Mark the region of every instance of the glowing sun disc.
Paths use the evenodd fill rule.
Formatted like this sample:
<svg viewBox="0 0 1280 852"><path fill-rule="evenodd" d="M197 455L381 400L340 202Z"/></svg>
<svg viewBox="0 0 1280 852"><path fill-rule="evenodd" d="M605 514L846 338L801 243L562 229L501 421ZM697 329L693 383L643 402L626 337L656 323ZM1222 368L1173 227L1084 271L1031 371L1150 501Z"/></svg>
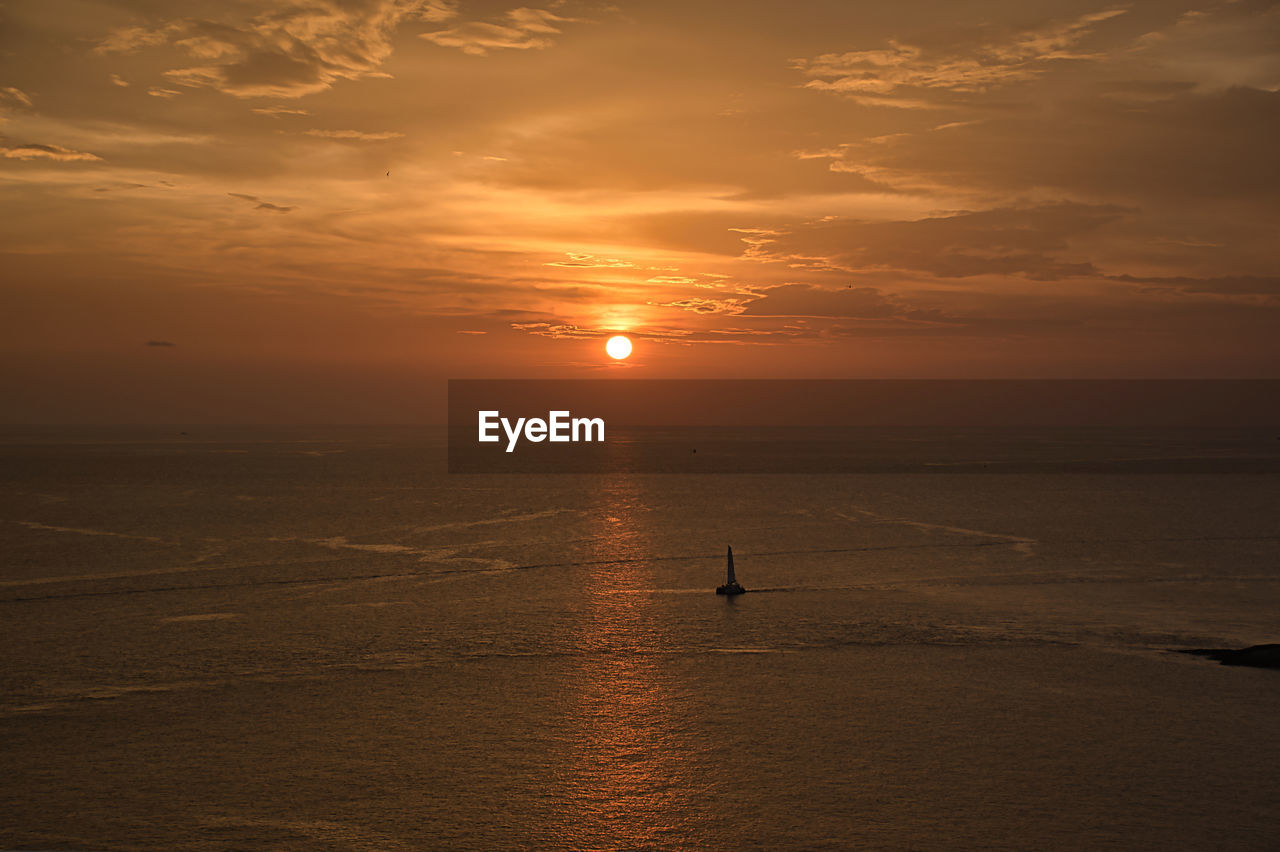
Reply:
<svg viewBox="0 0 1280 852"><path fill-rule="evenodd" d="M632 343L627 337L619 335L609 338L605 347L607 353L612 359L621 360L626 358L632 353Z"/></svg>

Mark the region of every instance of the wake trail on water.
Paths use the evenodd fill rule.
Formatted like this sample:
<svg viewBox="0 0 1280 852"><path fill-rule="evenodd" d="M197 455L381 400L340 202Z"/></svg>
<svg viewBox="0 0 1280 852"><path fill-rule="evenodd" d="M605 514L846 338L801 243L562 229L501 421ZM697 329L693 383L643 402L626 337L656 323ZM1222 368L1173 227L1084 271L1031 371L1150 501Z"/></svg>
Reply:
<svg viewBox="0 0 1280 852"><path fill-rule="evenodd" d="M123 589L80 591L0 598L0 604L190 591L263 587L284 587L395 579L419 579L433 581L565 568L633 565L660 562L720 562L724 557L718 554L674 554L547 562L519 565L496 559L461 557L455 561L474 561L491 567L446 568L432 571L391 571L307 577L269 578L219 583L192 584ZM1030 540L1004 536L990 540L981 541L753 551L751 557L801 556L925 550L972 549L1000 547L1022 550ZM1103 539L1069 539L1035 542L1041 544L1070 544L1247 541L1280 541L1280 535L1248 536L1127 537ZM1280 577L1262 576L1230 577L1133 578L1117 579L1114 582L1188 582L1229 579L1239 581L1276 582ZM820 587L810 586L773 587L751 591L815 591L880 588L884 583L870 583L861 585ZM395 557L405 555L404 550L369 546L361 552ZM34 578L29 581L6 581L2 586L45 585L50 581L44 578ZM1040 582L1098 582L1099 578L1054 578L1042 578ZM946 578L925 578L931 581L945 580L972 583L975 577L955 576ZM244 566L207 566L201 570L235 570ZM920 578L889 585L917 585ZM184 574L190 570L179 568L163 573ZM1037 581L1019 574L1024 583Z"/></svg>

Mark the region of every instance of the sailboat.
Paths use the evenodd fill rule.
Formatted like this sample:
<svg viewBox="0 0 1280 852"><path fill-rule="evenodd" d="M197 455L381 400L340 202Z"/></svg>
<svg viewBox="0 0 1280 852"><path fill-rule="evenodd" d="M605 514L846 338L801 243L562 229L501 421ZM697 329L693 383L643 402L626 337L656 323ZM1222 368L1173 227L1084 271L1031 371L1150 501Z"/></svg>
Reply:
<svg viewBox="0 0 1280 852"><path fill-rule="evenodd" d="M734 569L733 555L731 546L729 546L727 556L727 583L716 588L716 594L721 595L736 595L741 594L747 591L736 580Z"/></svg>

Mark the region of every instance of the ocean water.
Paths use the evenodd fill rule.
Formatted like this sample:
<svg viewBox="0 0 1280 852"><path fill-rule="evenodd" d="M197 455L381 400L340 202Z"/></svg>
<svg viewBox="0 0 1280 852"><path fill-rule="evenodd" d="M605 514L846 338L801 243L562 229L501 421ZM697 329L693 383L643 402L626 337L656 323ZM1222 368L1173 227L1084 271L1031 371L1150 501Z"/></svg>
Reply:
<svg viewBox="0 0 1280 852"><path fill-rule="evenodd" d="M12 431L0 438L0 848L84 850L927 849L1276 849L1280 740L1275 734L1280 672L1222 666L1170 650L1280 642L1280 476L1275 471L1275 445L1258 440L1170 472L1062 472L941 472L950 453L972 462L974 449L931 444L905 472L831 475L447 475L439 435L425 430L185 430ZM747 596L718 598L729 544ZM1058 439L1041 441L1036 458L1056 464L1079 450Z"/></svg>

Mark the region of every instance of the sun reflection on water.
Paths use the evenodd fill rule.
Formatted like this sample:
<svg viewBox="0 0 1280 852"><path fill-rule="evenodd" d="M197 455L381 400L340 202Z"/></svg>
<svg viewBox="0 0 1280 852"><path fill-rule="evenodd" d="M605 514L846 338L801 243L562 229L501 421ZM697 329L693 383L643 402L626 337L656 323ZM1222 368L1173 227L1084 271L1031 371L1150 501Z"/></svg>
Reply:
<svg viewBox="0 0 1280 852"><path fill-rule="evenodd" d="M554 770L563 804L560 842L573 848L640 848L677 842L691 824L694 790L689 731L680 716L680 705L670 674L664 671L669 634L647 595L616 592L654 587L653 569L644 561L593 565L583 579L584 602L578 640L583 652L569 677L564 762ZM651 546L644 495L636 479L614 478L600 486L599 559L641 557Z"/></svg>

